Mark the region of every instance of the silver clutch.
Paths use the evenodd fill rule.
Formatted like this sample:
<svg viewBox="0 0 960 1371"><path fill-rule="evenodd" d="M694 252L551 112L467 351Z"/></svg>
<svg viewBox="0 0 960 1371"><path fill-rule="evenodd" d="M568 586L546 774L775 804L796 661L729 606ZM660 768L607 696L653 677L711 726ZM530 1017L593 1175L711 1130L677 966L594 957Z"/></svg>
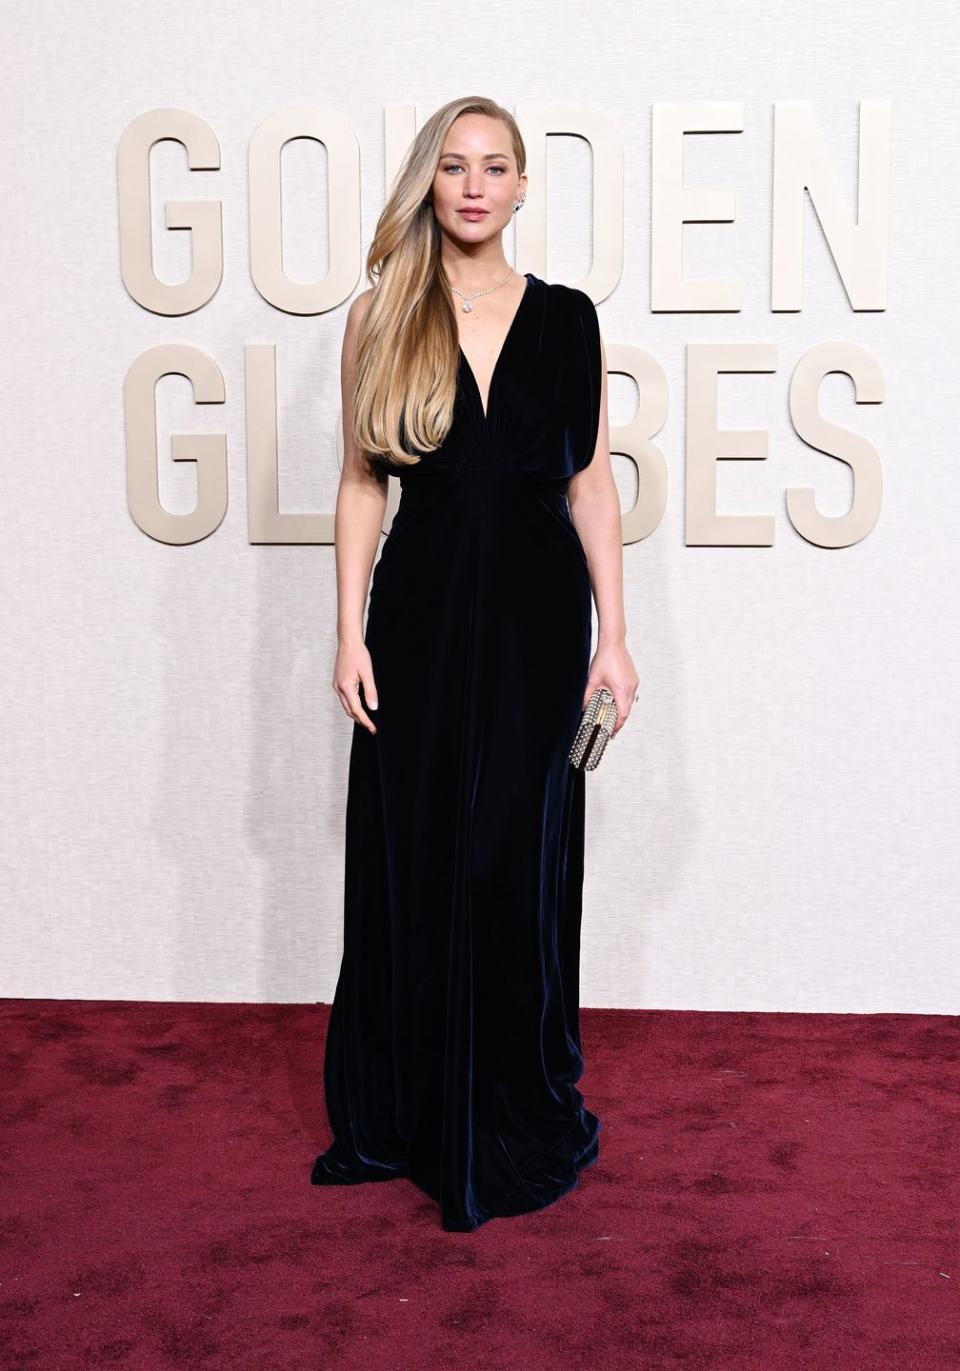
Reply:
<svg viewBox="0 0 960 1371"><path fill-rule="evenodd" d="M569 755L571 763L576 769L591 770L596 768L615 726L618 714L617 707L612 693L606 687L599 687L593 692L583 713L579 727Z"/></svg>

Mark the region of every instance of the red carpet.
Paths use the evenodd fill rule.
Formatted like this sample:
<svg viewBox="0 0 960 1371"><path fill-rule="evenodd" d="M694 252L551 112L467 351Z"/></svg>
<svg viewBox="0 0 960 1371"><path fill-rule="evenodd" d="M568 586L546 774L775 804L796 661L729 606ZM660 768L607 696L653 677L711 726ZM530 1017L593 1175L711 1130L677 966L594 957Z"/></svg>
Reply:
<svg viewBox="0 0 960 1371"><path fill-rule="evenodd" d="M71 1371L75 1368L373 1371L711 1367L742 1371L920 1371L960 1367L960 1029L946 1016L583 1011L584 1096L603 1121L599 1159L572 1193L535 1215L493 1220L475 1233L442 1232L434 1203L405 1179L362 1187L311 1188L310 1164L329 1140L322 1100L322 1046L329 1007L4 1000L0 1246L0 1366L3 1371Z"/></svg>

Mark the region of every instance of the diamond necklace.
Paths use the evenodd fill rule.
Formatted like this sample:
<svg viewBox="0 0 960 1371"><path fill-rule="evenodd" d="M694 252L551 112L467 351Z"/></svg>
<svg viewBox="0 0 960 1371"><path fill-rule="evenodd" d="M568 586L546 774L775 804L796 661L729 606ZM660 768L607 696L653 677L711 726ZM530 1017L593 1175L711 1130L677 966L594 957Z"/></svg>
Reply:
<svg viewBox="0 0 960 1371"><path fill-rule="evenodd" d="M453 291L464 299L463 312L470 312L473 308L472 301L481 296L491 292L506 283L514 273L512 271L502 281L491 287L468 296L456 287L451 285Z"/></svg>

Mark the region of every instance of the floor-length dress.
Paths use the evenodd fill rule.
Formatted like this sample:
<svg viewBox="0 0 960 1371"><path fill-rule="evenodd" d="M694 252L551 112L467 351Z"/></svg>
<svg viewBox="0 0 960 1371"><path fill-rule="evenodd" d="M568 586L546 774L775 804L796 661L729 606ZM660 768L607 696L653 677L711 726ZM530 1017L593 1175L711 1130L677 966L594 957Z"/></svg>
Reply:
<svg viewBox="0 0 960 1371"><path fill-rule="evenodd" d="M460 349L455 419L443 446L400 471L401 499L372 577L365 635L377 686L376 735L354 722L346 804L344 950L326 1038L323 1085L334 1142L312 1165L317 1186L407 1177L438 1202L443 1229L469 1232L491 1218L542 1209L568 1192L598 1155L600 1124L576 1086L584 1068L579 1028L579 976L586 778L568 762L588 675L591 641L591 588L586 555L569 513L566 485L593 457L600 417L601 360L597 311L585 292L530 275L491 377L486 414L474 374Z"/></svg>

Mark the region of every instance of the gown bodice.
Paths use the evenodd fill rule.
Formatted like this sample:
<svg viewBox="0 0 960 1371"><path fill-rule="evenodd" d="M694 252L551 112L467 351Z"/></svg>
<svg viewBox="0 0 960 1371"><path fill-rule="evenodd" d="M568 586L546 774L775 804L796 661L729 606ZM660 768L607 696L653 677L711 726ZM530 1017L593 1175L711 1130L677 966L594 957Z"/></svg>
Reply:
<svg viewBox="0 0 960 1371"><path fill-rule="evenodd" d="M473 371L461 348L457 376L457 393L453 423L443 443L414 465L388 468L398 475L403 490L413 489L439 475L479 467L505 469L562 494L572 476L589 464L595 448L600 419L601 365L598 316L591 298L578 288L547 282L528 272L526 287L491 375L486 414Z"/></svg>

